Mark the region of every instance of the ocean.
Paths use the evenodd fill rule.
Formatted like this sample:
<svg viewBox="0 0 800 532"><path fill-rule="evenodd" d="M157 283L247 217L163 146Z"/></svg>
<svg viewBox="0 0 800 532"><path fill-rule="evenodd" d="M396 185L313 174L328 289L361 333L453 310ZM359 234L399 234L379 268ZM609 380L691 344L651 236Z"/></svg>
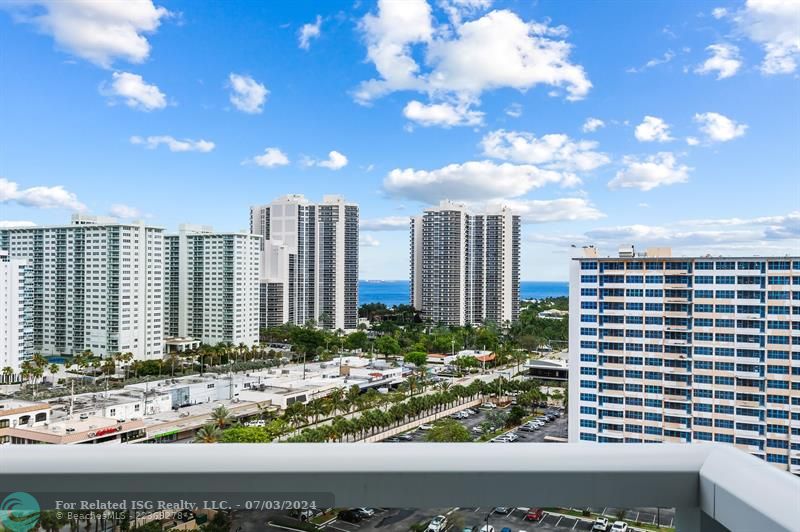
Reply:
<svg viewBox="0 0 800 532"><path fill-rule="evenodd" d="M360 280L359 285L359 304L380 302L390 307L394 305L409 303L409 281L370 281ZM568 296L568 282L520 281L521 299L538 299L550 297Z"/></svg>

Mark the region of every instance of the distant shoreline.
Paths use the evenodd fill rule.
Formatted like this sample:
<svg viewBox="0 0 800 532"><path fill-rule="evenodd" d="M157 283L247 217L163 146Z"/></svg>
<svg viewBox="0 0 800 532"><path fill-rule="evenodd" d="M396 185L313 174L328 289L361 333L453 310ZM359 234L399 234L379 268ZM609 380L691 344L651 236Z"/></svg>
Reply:
<svg viewBox="0 0 800 532"><path fill-rule="evenodd" d="M409 304L410 289L408 280L359 280L359 305L375 303L381 303L389 307L396 305ZM564 297L569 295L569 283L565 281L520 281L520 300L540 299L551 297Z"/></svg>

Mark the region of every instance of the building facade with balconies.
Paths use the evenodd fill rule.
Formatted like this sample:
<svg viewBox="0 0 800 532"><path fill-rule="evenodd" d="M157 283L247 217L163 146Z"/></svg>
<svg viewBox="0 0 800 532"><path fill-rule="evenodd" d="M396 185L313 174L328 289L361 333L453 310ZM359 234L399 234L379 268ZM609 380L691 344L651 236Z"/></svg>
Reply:
<svg viewBox="0 0 800 532"><path fill-rule="evenodd" d="M32 356L32 342L33 338L32 321L32 278L28 261L24 259L10 259L8 251L0 249L0 383L16 381L19 377L20 364Z"/></svg>
<svg viewBox="0 0 800 532"><path fill-rule="evenodd" d="M499 324L516 321L519 314L519 280L520 218L505 207L493 213L475 214L469 211L465 205L444 200L438 207L426 209L422 215L410 218L410 253L411 305L421 313L424 320L451 325L461 325L493 322Z"/></svg>
<svg viewBox="0 0 800 532"><path fill-rule="evenodd" d="M300 325L313 321L326 328L348 330L357 328L359 227L359 207L346 201L341 196L327 195L320 204L311 203L303 195L293 194L278 198L269 204L250 207L251 233L264 237L260 294L263 307L261 314L261 327L273 326L288 323Z"/></svg>
<svg viewBox="0 0 800 532"><path fill-rule="evenodd" d="M672 257L670 249L660 248L637 254L631 248L620 250L620 257L600 257L594 247L587 247L571 263L570 290L570 442L719 442L732 444L773 464L800 474L800 257Z"/></svg>
<svg viewBox="0 0 800 532"><path fill-rule="evenodd" d="M163 229L138 223L121 223L112 218L74 215L70 225L8 228L0 229L0 249L7 251L10 259L27 259L26 277L30 273L32 317L30 321L33 334L31 350L46 355L71 355L88 350L100 356L121 352L131 352L136 359L162 358L163 350Z"/></svg>
<svg viewBox="0 0 800 532"><path fill-rule="evenodd" d="M179 226L179 234L165 236L165 306L164 321L165 335L169 338L191 338L213 345L221 343L256 345L259 340L260 297L259 288L260 257L262 240L260 236L246 233L220 233L207 226L184 225Z"/></svg>

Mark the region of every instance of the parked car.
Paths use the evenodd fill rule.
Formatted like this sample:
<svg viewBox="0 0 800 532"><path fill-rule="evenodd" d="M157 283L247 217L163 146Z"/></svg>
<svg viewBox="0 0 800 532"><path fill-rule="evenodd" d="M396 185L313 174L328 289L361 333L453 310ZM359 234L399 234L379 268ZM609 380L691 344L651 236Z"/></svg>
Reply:
<svg viewBox="0 0 800 532"><path fill-rule="evenodd" d="M355 508L352 510L358 513L363 517L361 518L369 518L374 516L375 514L375 510L371 508L361 507L359 508Z"/></svg>
<svg viewBox="0 0 800 532"><path fill-rule="evenodd" d="M300 509L296 509L292 510L288 513L289 516L302 521L306 521L310 519L315 515L312 509L306 509L302 510Z"/></svg>
<svg viewBox="0 0 800 532"><path fill-rule="evenodd" d="M483 431L480 427L476 426L477 427L473 427L472 430L474 432L477 434L482 434L483 432Z"/></svg>
<svg viewBox="0 0 800 532"><path fill-rule="evenodd" d="M495 507L492 513L507 514L511 512L512 508L508 507Z"/></svg>
<svg viewBox="0 0 800 532"><path fill-rule="evenodd" d="M501 532L512 532L510 527L505 527L501 529Z"/></svg>
<svg viewBox="0 0 800 532"><path fill-rule="evenodd" d="M489 525L483 525L480 529L480 531L478 532L495 532L495 530L493 526Z"/></svg>
<svg viewBox="0 0 800 532"><path fill-rule="evenodd" d="M508 432L510 433L507 433L503 436L506 440L510 442L514 442L518 440L519 439L518 435L513 432Z"/></svg>
<svg viewBox="0 0 800 532"><path fill-rule="evenodd" d="M611 529L611 532L627 532L628 530L628 524L622 521L615 521Z"/></svg>
<svg viewBox="0 0 800 532"><path fill-rule="evenodd" d="M493 403L488 402L480 405L480 408L483 409L489 409L489 410L497 408L497 406Z"/></svg>
<svg viewBox="0 0 800 532"><path fill-rule="evenodd" d="M517 429L524 432L533 432L538 428L531 424L524 424Z"/></svg>
<svg viewBox="0 0 800 532"><path fill-rule="evenodd" d="M608 519L604 517L598 517L595 521L592 527L592 532L606 532L608 528Z"/></svg>
<svg viewBox="0 0 800 532"><path fill-rule="evenodd" d="M540 521L544 516L544 512L539 508L530 508L524 517L524 520L531 521Z"/></svg>
<svg viewBox="0 0 800 532"><path fill-rule="evenodd" d="M419 430L428 431L426 430L430 430L434 427L430 424L423 424L419 426Z"/></svg>
<svg viewBox="0 0 800 532"><path fill-rule="evenodd" d="M442 515L438 515L432 519L427 529L428 532L443 532L447 527L447 520L446 516Z"/></svg>
<svg viewBox="0 0 800 532"><path fill-rule="evenodd" d="M391 437L387 439L386 438L385 442L395 443L401 441L400 438L396 437Z"/></svg>
<svg viewBox="0 0 800 532"><path fill-rule="evenodd" d="M353 523L357 523L363 520L361 515L357 511L351 510L343 510L338 513L338 519L346 522Z"/></svg>
<svg viewBox="0 0 800 532"><path fill-rule="evenodd" d="M402 434L396 437L402 441L412 441L414 437L409 434Z"/></svg>
<svg viewBox="0 0 800 532"><path fill-rule="evenodd" d="M471 409L464 410L470 415L474 415L477 414L477 411L473 409L469 408Z"/></svg>

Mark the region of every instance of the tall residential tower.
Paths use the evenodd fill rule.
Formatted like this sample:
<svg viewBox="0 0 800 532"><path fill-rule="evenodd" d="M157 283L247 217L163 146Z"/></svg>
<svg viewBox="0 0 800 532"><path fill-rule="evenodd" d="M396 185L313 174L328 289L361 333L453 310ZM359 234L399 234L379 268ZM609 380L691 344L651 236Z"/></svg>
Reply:
<svg viewBox="0 0 800 532"><path fill-rule="evenodd" d="M9 377L13 378L20 373L20 364L31 357L33 336L32 321L33 316L32 295L32 278L28 261L24 259L11 259L7 251L0 249L0 370L11 367L12 375L8 377L4 374L0 374L0 383Z"/></svg>
<svg viewBox="0 0 800 532"><path fill-rule="evenodd" d="M301 195L289 195L277 199L270 204L251 207L251 233L264 237L261 281L262 327L287 323L302 325L312 320L324 327L334 329L353 329L357 327L359 210L357 205L346 202L341 196L325 196L321 204L313 204Z"/></svg>
<svg viewBox="0 0 800 532"><path fill-rule="evenodd" d="M800 257L672 257L669 248L652 249L638 255L631 246L620 250L618 257L600 257L594 247L587 247L571 263L570 292L569 441L608 443L635 442L727 442L778 466L800 474Z"/></svg>
<svg viewBox="0 0 800 532"><path fill-rule="evenodd" d="M438 207L426 209L423 214L411 218L410 245L411 301L413 307L421 312L424 319L449 325L462 325L493 322L499 324L516 321L519 313L519 284L520 218L504 207L495 212L483 214L472 214L465 205L444 200Z"/></svg>

